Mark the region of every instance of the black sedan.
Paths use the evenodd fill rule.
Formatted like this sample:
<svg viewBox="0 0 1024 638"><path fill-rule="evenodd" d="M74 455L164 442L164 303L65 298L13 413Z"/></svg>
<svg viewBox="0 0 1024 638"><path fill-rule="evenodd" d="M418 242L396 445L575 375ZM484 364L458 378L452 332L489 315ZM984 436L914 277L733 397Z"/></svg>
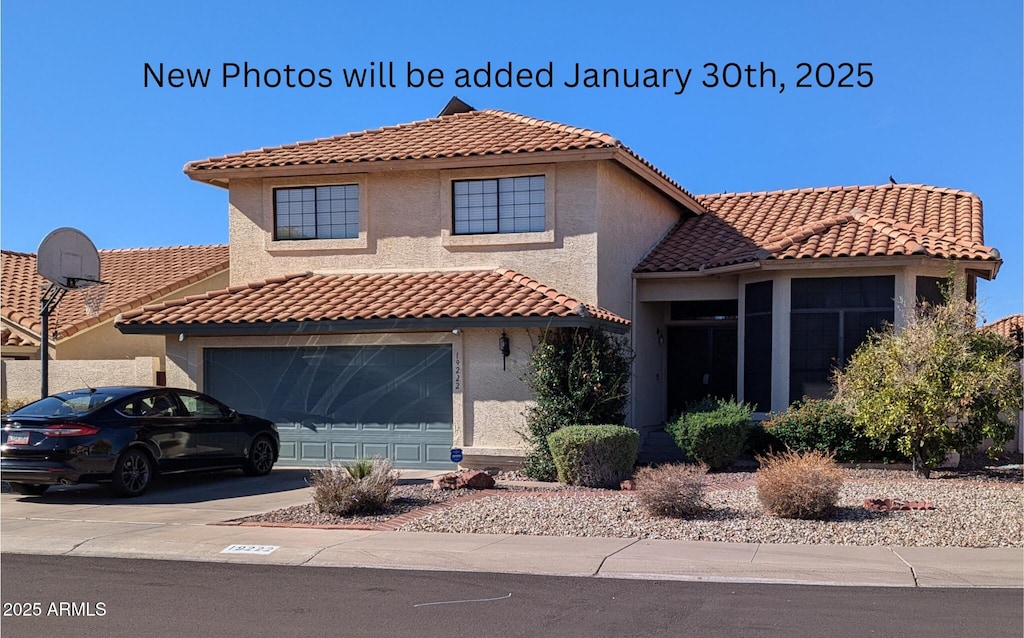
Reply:
<svg viewBox="0 0 1024 638"><path fill-rule="evenodd" d="M127 497L142 495L157 474L240 467L248 476L268 475L277 459L281 441L274 423L258 417L240 414L211 397L191 390L158 387L102 387L63 392L41 399L3 416L0 452L0 476L17 494L40 495L51 485L110 481L115 494Z"/></svg>

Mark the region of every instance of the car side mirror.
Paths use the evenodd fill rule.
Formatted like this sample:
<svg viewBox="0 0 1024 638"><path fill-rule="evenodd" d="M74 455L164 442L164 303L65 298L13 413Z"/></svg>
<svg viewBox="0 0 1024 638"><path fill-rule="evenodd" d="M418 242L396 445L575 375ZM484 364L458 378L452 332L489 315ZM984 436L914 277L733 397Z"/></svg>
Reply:
<svg viewBox="0 0 1024 638"><path fill-rule="evenodd" d="M229 410L229 415L228 413L229 418L236 418L238 415L237 409L231 408Z"/></svg>

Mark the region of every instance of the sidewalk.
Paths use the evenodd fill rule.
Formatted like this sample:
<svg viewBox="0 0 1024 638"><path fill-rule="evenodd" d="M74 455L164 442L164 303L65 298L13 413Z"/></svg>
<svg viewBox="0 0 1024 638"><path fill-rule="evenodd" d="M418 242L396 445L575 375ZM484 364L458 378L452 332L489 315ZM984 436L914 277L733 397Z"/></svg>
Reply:
<svg viewBox="0 0 1024 638"><path fill-rule="evenodd" d="M550 575L701 581L916 587L1024 587L1024 550L1017 548L936 548L785 545L652 540L374 531L217 525L230 519L309 502L309 490L294 471L278 470L265 479L240 479L231 475L186 486L169 486L132 501L109 498L102 487L64 488L40 498L0 494L0 552L290 565L527 573ZM224 553L232 545L236 551L256 553Z"/></svg>

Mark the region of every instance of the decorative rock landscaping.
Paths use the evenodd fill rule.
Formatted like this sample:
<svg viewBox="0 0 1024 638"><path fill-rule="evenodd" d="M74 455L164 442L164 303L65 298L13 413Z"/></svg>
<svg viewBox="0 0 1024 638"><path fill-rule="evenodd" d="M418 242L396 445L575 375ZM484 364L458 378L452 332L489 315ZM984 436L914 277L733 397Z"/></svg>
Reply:
<svg viewBox="0 0 1024 638"><path fill-rule="evenodd" d="M944 475L926 480L901 471L845 470L846 478L836 510L823 521L777 519L762 513L751 473L717 473L708 475L705 499L710 509L697 517L682 519L652 517L641 510L633 492L563 488L537 490L521 486L522 482L502 480L495 489L479 491L465 489L433 490L429 484L398 486L385 513L341 519L318 514L311 507L293 508L244 519L250 524L261 521L281 523L356 526L366 529L398 529L406 531L617 537L759 543L988 547L1024 547L1024 491L1019 470L1000 475ZM864 508L865 502L877 499L883 494L890 504L924 501L935 508L876 511Z"/></svg>

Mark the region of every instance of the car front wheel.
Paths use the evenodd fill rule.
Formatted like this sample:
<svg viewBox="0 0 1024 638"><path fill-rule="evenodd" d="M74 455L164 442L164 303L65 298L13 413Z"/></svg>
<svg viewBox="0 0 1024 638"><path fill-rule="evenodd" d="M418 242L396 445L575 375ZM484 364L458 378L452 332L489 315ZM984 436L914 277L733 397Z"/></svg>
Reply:
<svg viewBox="0 0 1024 638"><path fill-rule="evenodd" d="M112 479L113 491L120 497L135 497L144 493L151 483L153 476L153 463L147 453L137 449L129 449L121 455L116 464Z"/></svg>
<svg viewBox="0 0 1024 638"><path fill-rule="evenodd" d="M255 439L251 445L247 461L243 469L246 474L250 476L262 476L268 474L272 469L274 462L274 446L270 439L264 436L260 436Z"/></svg>
<svg viewBox="0 0 1024 638"><path fill-rule="evenodd" d="M11 490L16 494L38 496L46 492L49 487L48 485L36 484L14 483L9 483Z"/></svg>

